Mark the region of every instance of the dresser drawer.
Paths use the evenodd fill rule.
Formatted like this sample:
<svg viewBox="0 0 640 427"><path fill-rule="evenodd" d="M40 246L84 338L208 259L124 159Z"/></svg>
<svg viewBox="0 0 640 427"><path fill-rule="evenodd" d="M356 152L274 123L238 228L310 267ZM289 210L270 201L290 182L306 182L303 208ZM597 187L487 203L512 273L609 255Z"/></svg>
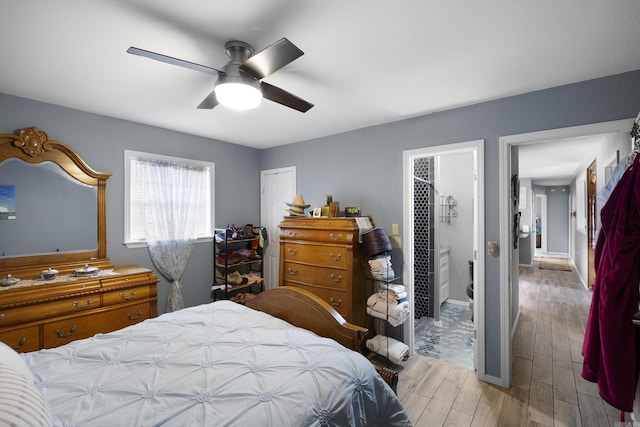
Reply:
<svg viewBox="0 0 640 427"><path fill-rule="evenodd" d="M151 317L150 312L150 304L156 305L155 301L151 302L136 304L125 307L121 307L99 314L95 320L99 325L101 332L111 331L123 328L143 321Z"/></svg>
<svg viewBox="0 0 640 427"><path fill-rule="evenodd" d="M346 289L350 286L349 279L349 274L344 270L312 266L285 261L283 264L282 277L283 280L293 280L297 282L315 284L320 287L324 287L338 289Z"/></svg>
<svg viewBox="0 0 640 427"><path fill-rule="evenodd" d="M357 235L354 231L348 230L315 229L290 228L285 228L281 230L281 240L296 241L307 241L324 242L340 244L350 244L354 243L354 233L356 237L355 241L357 244Z"/></svg>
<svg viewBox="0 0 640 427"><path fill-rule="evenodd" d="M133 288L129 288L107 292L104 293L103 298L103 303L105 306L109 305L120 304L124 302L133 301L142 301L149 298L151 294L150 286L146 285L147 286L142 286Z"/></svg>
<svg viewBox="0 0 640 427"><path fill-rule="evenodd" d="M286 242L284 245L284 254L285 260L295 261L315 265L344 269L348 268L348 252L346 247L325 245L310 245Z"/></svg>
<svg viewBox="0 0 640 427"><path fill-rule="evenodd" d="M319 288L315 286L310 286L286 280L285 279L284 286L292 286L298 288L304 289L316 295L328 303L342 316L350 323L352 320L350 303L346 291L331 289Z"/></svg>
<svg viewBox="0 0 640 427"><path fill-rule="evenodd" d="M0 331L0 340L18 352L27 352L39 350L39 327L35 324L34 326L14 328L10 330L6 330Z"/></svg>
<svg viewBox="0 0 640 427"><path fill-rule="evenodd" d="M83 316L79 316L63 320L55 321L51 323L45 323L43 326L43 348L53 348L70 342L79 339L87 338L93 336L97 331L95 324L95 315L87 315Z"/></svg>
<svg viewBox="0 0 640 427"><path fill-rule="evenodd" d="M23 306L4 310L0 309L0 327L8 326L40 320L71 313L75 313L96 308L100 306L100 296L97 292L96 294L81 295L76 298L71 298L48 302L40 304Z"/></svg>
<svg viewBox="0 0 640 427"><path fill-rule="evenodd" d="M49 323L43 324L43 334L44 348L50 348L59 346L78 339L87 338L99 333L103 333L113 331L143 321L149 317L149 303L132 305L111 310L107 310L97 313L93 313L74 317Z"/></svg>
<svg viewBox="0 0 640 427"><path fill-rule="evenodd" d="M135 274L117 274L110 277L102 278L101 282L103 289L127 287L144 284L156 283L157 279L151 277L150 278L151 274L142 272Z"/></svg>

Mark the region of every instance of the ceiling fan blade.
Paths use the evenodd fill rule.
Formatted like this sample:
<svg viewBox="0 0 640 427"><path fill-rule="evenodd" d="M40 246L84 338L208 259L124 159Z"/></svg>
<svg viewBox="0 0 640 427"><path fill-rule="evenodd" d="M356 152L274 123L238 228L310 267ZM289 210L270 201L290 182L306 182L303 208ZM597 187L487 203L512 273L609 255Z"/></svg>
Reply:
<svg viewBox="0 0 640 427"><path fill-rule="evenodd" d="M240 66L240 68L251 73L259 79L266 77L276 71L303 55L303 52L286 38L282 39L260 51L249 58Z"/></svg>
<svg viewBox="0 0 640 427"><path fill-rule="evenodd" d="M264 98L288 107L302 112L306 112L314 106L314 105L278 87L269 84L265 82L261 82L262 93Z"/></svg>
<svg viewBox="0 0 640 427"><path fill-rule="evenodd" d="M210 67L179 59L157 53L134 47L130 47L127 51L127 53L140 56L166 63L206 73L212 75L217 76L225 73Z"/></svg>
<svg viewBox="0 0 640 427"><path fill-rule="evenodd" d="M219 104L214 90L198 105L197 109L212 109Z"/></svg>

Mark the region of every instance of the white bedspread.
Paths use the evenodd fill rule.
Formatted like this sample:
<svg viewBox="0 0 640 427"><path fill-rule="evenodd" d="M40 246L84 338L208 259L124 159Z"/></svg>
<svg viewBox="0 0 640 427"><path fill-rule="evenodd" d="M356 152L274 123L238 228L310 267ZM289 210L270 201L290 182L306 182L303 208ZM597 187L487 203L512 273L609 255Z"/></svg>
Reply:
<svg viewBox="0 0 640 427"><path fill-rule="evenodd" d="M329 339L322 338L271 316L228 301L221 301L170 313L115 332L73 342L64 346L22 355L35 376L35 382L51 405L55 426L147 426L156 425L179 426L318 426L410 425L407 416L395 395L367 359Z"/></svg>

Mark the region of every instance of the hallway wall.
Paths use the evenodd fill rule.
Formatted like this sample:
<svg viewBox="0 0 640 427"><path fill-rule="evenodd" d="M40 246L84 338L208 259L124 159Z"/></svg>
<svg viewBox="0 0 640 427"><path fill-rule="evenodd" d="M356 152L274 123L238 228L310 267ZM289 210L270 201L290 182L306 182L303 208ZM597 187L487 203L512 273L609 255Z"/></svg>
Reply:
<svg viewBox="0 0 640 427"><path fill-rule="evenodd" d="M554 186L552 187L547 187L547 249L548 253L569 254L569 186Z"/></svg>

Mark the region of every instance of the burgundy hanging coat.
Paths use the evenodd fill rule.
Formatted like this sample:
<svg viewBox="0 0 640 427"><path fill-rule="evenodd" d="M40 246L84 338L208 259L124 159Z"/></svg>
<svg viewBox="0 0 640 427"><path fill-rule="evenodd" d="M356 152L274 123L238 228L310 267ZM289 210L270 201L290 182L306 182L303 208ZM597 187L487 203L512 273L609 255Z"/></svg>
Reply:
<svg viewBox="0 0 640 427"><path fill-rule="evenodd" d="M591 382L597 382L601 397L611 405L622 411L631 412L640 368L640 327L633 326L632 319L638 309L640 278L640 155L637 155L632 167L626 171L601 211L602 226L598 236L595 252L596 279L593 289L592 301L586 327L582 351L584 358L582 377Z"/></svg>

